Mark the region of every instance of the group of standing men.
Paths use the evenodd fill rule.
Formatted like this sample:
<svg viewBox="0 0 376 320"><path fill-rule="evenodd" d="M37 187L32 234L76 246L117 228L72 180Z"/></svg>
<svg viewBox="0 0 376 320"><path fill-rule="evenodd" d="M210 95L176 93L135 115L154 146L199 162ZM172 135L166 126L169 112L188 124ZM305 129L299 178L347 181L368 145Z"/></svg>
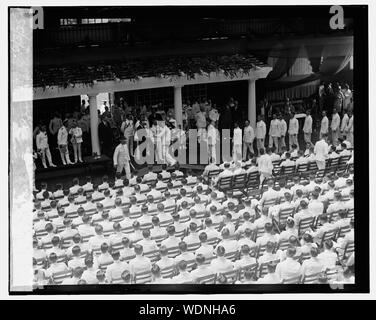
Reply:
<svg viewBox="0 0 376 320"><path fill-rule="evenodd" d="M257 121L255 129L251 126L249 120L245 121L245 126L242 132L239 126L235 126L233 138L233 152L235 160L247 160L249 154L255 154L253 143L256 138L256 143L257 153L259 154L261 149L265 148L267 132L267 127L261 115L259 115ZM288 136L289 151L295 145L298 150L300 149L298 139L299 129L299 122L295 114L291 112L288 124L281 114L273 114L269 128L267 144L269 148L275 147L276 153L281 153L286 146L286 136ZM330 122L325 111L322 112L322 118L320 124L318 140L320 140L324 134L331 140L332 145L338 146L339 142L339 138L343 138L348 141L353 145L353 114L351 110L347 111L342 118L334 107L331 122ZM309 110L307 110L305 115L303 128L302 129L305 143L312 144L312 133L314 129L314 121ZM243 154L241 158L234 155L239 152L243 144Z"/></svg>

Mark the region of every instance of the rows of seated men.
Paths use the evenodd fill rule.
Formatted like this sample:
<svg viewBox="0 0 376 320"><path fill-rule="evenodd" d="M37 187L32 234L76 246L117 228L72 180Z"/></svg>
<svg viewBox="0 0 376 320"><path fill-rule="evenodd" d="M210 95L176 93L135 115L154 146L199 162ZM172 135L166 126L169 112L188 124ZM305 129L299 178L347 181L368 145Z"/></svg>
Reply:
<svg viewBox="0 0 376 320"><path fill-rule="evenodd" d="M277 153L274 147L265 149L265 156L269 158L273 166L272 172L275 177L288 174L298 174L302 175L312 173L316 173L317 176L322 176L330 172L344 172L349 170L353 171L353 151L347 150L345 143L339 150L332 146L329 153L325 169L318 170L315 153L313 147L308 147L305 151L294 149L295 144L292 151L286 151L286 146L281 154ZM260 169L258 163L259 158L251 154L251 158L247 161L225 162L220 165L213 163L208 164L205 168L203 175L213 178L213 182L217 183L219 179L235 175L248 174L256 179L255 173L259 173Z"/></svg>
<svg viewBox="0 0 376 320"><path fill-rule="evenodd" d="M294 176L291 183L269 179L259 195L254 196L245 194L235 197L231 190L224 193L217 190L215 185L207 185L201 177L188 176L177 170L171 174L164 169L159 175L151 172L142 177L135 177L129 180L118 177L111 183L106 176L100 185L93 185L90 178L82 185L78 179L74 179L72 186L64 191L60 184L52 191L43 183L41 193L36 194L33 216L33 263L36 284L95 284L158 283L304 283L353 282L354 252L354 205L353 174L346 172L338 176L332 173L321 179L312 174L308 179Z"/></svg>

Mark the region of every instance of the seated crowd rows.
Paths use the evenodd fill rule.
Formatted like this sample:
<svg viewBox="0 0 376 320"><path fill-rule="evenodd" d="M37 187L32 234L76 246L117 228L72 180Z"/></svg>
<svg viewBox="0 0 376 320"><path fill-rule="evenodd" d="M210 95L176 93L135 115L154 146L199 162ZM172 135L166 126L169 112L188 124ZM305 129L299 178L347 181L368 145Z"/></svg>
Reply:
<svg viewBox="0 0 376 320"><path fill-rule="evenodd" d="M289 177L265 179L255 191L246 189L239 192L218 188L224 171L236 175L257 166L257 159L253 158L249 163L238 162L221 165L225 169L211 180L206 178L210 170L206 168L203 175L197 176L186 174L177 166L174 171L167 171L164 165L160 173L154 173L151 166L147 174L124 180L119 173L111 183L106 175L100 184L93 184L89 176L83 185L76 177L71 187L65 189L59 183L53 191L43 182L40 192L35 195L33 218L33 260L35 284L126 284L151 283L182 284L319 283L354 283L354 207L353 168L329 172L320 177L313 173L306 176L293 174ZM284 161L290 160L291 154L286 152Z"/></svg>

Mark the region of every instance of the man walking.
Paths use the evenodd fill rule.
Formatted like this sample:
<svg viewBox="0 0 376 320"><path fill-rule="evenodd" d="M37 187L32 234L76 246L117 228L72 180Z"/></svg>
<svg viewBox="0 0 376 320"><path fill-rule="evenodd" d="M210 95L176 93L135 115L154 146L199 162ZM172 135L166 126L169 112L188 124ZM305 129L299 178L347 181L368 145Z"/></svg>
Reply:
<svg viewBox="0 0 376 320"><path fill-rule="evenodd" d="M121 136L120 143L116 148L114 152L113 158L114 166L116 169L116 173L118 173L122 174L123 170L125 170L126 176L128 180L131 178L130 166L129 162L130 160L129 151L126 138Z"/></svg>

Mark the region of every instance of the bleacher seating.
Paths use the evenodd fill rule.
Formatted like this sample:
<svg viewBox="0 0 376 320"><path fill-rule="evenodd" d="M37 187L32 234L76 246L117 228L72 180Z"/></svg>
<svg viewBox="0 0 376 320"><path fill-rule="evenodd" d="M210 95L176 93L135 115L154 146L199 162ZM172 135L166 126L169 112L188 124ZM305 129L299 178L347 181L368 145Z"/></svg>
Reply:
<svg viewBox="0 0 376 320"><path fill-rule="evenodd" d="M227 197L220 194L229 190L241 192L234 195L240 204L234 207L235 214L245 209L243 201L248 198L254 202L254 216L252 222L257 221L262 213L260 200L267 188L266 186L260 186L260 176L258 172L242 173L216 179L221 170L217 170L214 174L209 174L209 178L204 181L209 187L207 197L212 192L218 193L217 201L222 205ZM258 260L265 254L266 244L251 248L250 256L254 256L257 262L244 267L235 267L235 262L242 260L241 246L235 251L225 252L225 259L234 264L234 269L227 272L218 272L193 279L184 283L195 283L206 284L223 282L225 277L227 284L245 281L245 270L251 270L256 279L263 278L268 272L268 263L259 263ZM316 162L292 167L277 168L281 162L274 162L274 173L275 187L279 187L279 179L292 180L295 176L300 176L300 183L309 184L306 175L313 173L317 176L332 174L344 168L340 166L348 162L348 157L341 157L334 161L328 161L327 167L322 171L317 170ZM324 272L328 281L337 280L343 269L343 265L354 251L355 247L353 241L349 240L342 246L336 244L337 241L345 241L352 230L350 225L324 232L320 237L314 238L320 251L328 240L334 241L336 249L341 247L338 253L337 269ZM300 209L298 205L290 208L280 210L277 215L273 217L273 234L279 234L286 230L286 222L288 217L294 217ZM321 226L317 218L301 218L299 224L295 226L300 241L306 233L314 234ZM205 259L205 264L211 267L216 257L216 248L221 240L221 233L225 223L217 222L211 227L219 231L219 235L208 237L206 244L213 247L213 256ZM95 261L101 254L101 247L90 248L91 238L96 237L94 233L81 236L81 245L85 245L86 249L82 251L81 257L92 257ZM292 278L280 279L282 283L290 284L299 283L317 283L322 277L321 273L310 275L300 275ZM157 249L142 254L149 259L151 264L157 263L161 258L159 248L162 242L167 238L167 234L160 234L151 238L157 244ZM238 242L247 240L244 231L237 232L244 222L243 216L234 216L232 220L236 231L230 238ZM132 283L153 283L154 277L150 270L132 273ZM202 200L205 210L197 212L196 217L203 225L202 232L208 232L205 221L210 216L209 209L211 200ZM61 284L63 280L71 278L74 270L68 269L63 272L52 274L47 280L52 284ZM48 234L44 229L35 232L35 236L38 240L38 249L45 253L52 248L52 244L44 239L43 245L41 240ZM181 240L190 235L189 223L190 217L179 220L185 227L175 233L175 237ZM140 203L135 204L136 211L130 203L121 207L131 208L129 218L136 221L143 217ZM276 255L286 251L291 245L288 238L275 243L273 253ZM178 270L176 266L160 270L162 277L173 283L173 277L178 275ZM149 212L150 220L144 220L139 226L140 230L153 230L155 226L151 221L151 216L159 216L158 211ZM264 200L263 206L270 209L281 204L285 199L281 196ZM266 235L265 227L253 228L249 241L255 241ZM51 264L47 256L35 258L37 266L47 270ZM174 215L182 209L175 204L164 207L164 214ZM124 237L132 238L135 233L133 224L121 228ZM110 245L109 252L122 251L125 247L120 239ZM188 243L187 252L195 255L201 246L201 242ZM169 246L168 251L168 257L173 259L181 253L179 246ZM60 248L64 250L72 247L72 236L61 239ZM300 264L310 258L310 254L304 253L292 257ZM105 218L96 216L90 223L92 227L106 223ZM335 211L328 215L330 223L335 223L340 219L339 212ZM189 273L198 267L195 259L187 261L187 269ZM158 224L160 228L165 229L174 223L172 217ZM345 210L348 218L354 218L354 207L348 206ZM127 264L135 259L137 255L128 255L120 259ZM192 198L196 196L195 190L197 183L192 183L188 197ZM72 258L65 255L60 255L57 261L65 264ZM98 213L95 206L94 209L87 210L84 214L92 217ZM98 265L99 269L106 271L113 261ZM67 228L61 224L54 231L58 236ZM108 230L103 233L105 241L109 244L108 238L115 232ZM222 206L217 213L222 216L228 212L228 208ZM275 256L274 263L278 264L285 259L285 256ZM78 217L77 212L70 212L64 218ZM34 211L34 225L40 221L35 217L40 208ZM341 200L345 204L350 203L352 198L348 197ZM112 222L121 222L125 217L118 216ZM140 243L142 236L133 240L130 249L136 242ZM323 197L325 215L328 201ZM112 283L123 283L120 277ZM51 208L45 205L44 212L48 212ZM169 198L175 201L179 200L180 196ZM106 209L110 212L114 207L109 205ZM344 188L336 188L336 192L341 192ZM306 197L311 198L312 194L307 192ZM351 167L347 165L345 171L349 171ZM119 189L115 188L113 198ZM63 206L59 206L58 211L63 210ZM64 198L54 199L62 202ZM287 188L294 184L288 183ZM165 182L171 182L169 177ZM176 187L177 192L182 187ZM142 204L149 205L144 200ZM325 195L325 190L320 194ZM162 197L160 201L166 200Z"/></svg>

